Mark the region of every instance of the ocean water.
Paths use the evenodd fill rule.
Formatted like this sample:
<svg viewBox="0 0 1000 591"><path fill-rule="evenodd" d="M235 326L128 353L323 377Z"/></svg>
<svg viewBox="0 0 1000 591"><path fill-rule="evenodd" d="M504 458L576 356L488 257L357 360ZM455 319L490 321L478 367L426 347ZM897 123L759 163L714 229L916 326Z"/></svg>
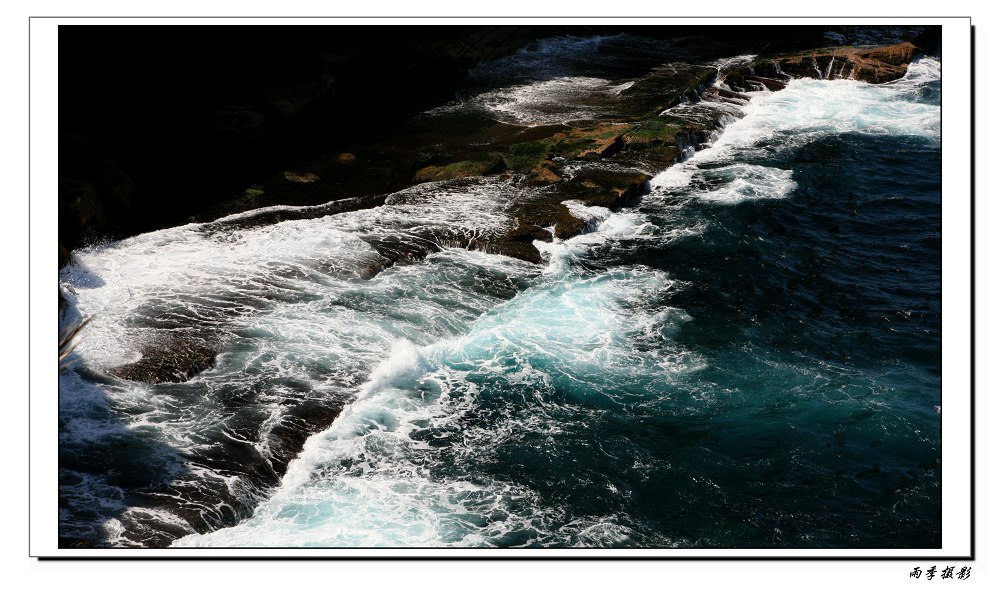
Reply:
<svg viewBox="0 0 1000 591"><path fill-rule="evenodd" d="M901 81L879 86L850 81L796 80L781 92L758 92L708 148L657 175L637 205L616 212L571 202L572 212L591 221L592 233L539 246L546 261L539 265L449 246L457 236L489 239L514 223L505 204L534 197L513 181L495 178L426 184L395 194L381 208L277 223L256 222L253 211L208 224L192 224L80 250L59 277L68 302L66 321L77 315L94 317L77 350L77 364L60 375L60 537L65 546L302 547L929 548L941 545L941 280L940 62L922 57ZM620 51L628 39L549 41L476 73L496 85L445 109L493 110L498 120L543 123L592 115L602 96L627 84L600 69L603 60L570 59L584 51ZM138 358L143 347L169 347L180 338L210 343L220 351L216 366L183 383L142 384L110 378L105 371ZM382 252L427 249L435 251L408 264L386 265ZM532 78L531 60L564 69Z"/></svg>

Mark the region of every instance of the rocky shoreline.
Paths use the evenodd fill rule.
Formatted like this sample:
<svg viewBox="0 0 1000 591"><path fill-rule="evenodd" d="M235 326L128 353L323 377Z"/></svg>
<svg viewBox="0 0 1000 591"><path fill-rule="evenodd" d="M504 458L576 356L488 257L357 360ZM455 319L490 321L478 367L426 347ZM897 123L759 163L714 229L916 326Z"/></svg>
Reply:
<svg viewBox="0 0 1000 591"><path fill-rule="evenodd" d="M638 162L642 171L660 169L717 123L657 117L660 111L681 101L743 101L744 97L708 88L716 69L689 65L745 53L769 56L776 70L758 64L758 77L780 81L783 76L849 77L880 83L902 75L911 56L905 50L834 48L813 51L832 36L850 42L852 31L829 27L559 26L305 27L62 27L60 36L59 265L65 264L74 248L103 239L116 239L194 221L204 222L268 205L312 205L392 193L418 183L495 174L523 175L529 185L562 184L562 161L580 159ZM495 121L455 121L451 129L420 128L420 113L450 100L468 81L468 72L547 37L617 35L624 33L668 41L677 58L667 67L634 72L635 84L621 95L619 116L572 127L499 124ZM531 260L538 255L522 245L526 236L540 237L534 225L559 225L563 237L574 223L562 208L534 206L505 244L486 247ZM588 180L598 201L634 193L643 181L638 177ZM933 52L941 33L933 28L892 31ZM870 28L870 34L886 36L888 29Z"/></svg>
<svg viewBox="0 0 1000 591"><path fill-rule="evenodd" d="M523 187L544 188L545 197L510 205L517 224L504 235L491 240L459 241L455 245L506 255L536 263L542 259L533 242L566 239L585 231L588 221L571 213L565 202L570 200L614 210L634 202L646 190L653 175L706 145L727 123L742 115L737 108L750 102L746 92L758 90L780 91L792 78L853 79L879 84L900 78L919 49L909 42L876 48L833 48L755 57L751 63L724 69L678 63L667 64L636 80L612 100L612 117L555 125L518 125L487 120L450 122L437 116L431 121L435 132L428 131L428 122L419 116L406 123L390 142L361 144L349 151L322 155L295 171L282 171L240 196L207 212L199 221L211 219L222 213L285 204L308 204L333 194L350 195L343 202L348 209L360 209L381 204L381 199L361 196L374 183L383 182L400 189L422 183L499 175ZM289 212L263 215L258 221L270 223L297 214ZM582 162L607 164L578 169ZM427 253L410 253L411 260Z"/></svg>
<svg viewBox="0 0 1000 591"><path fill-rule="evenodd" d="M288 220L382 206L389 193L423 183L496 176L534 196L508 205L514 225L501 236L483 237L444 236L439 243L510 256L534 263L543 261L535 241L563 240L587 231L592 222L571 212L568 201L615 210L635 202L647 190L652 176L706 146L727 123L743 116L738 108L750 102L746 92L761 90L780 91L793 78L854 79L879 84L900 78L920 49L910 42L872 48L838 47L760 55L715 68L672 61L630 81L602 107L611 115L565 124L530 125L499 122L486 116L480 118L416 115L398 127L393 135L346 144L343 151L324 153L290 170L280 170L228 200L210 205L187 220L222 225L258 226ZM151 383L184 381L214 364L216 352L202 341L149 347L140 361L110 372L120 378ZM429 242L421 251L378 248L384 262L371 275L393 264L418 261L439 247ZM87 199L96 200L95 192L76 181L64 180ZM77 222L84 228L95 220L95 214L80 215ZM232 220L221 219L232 214L258 209L262 211ZM60 238L61 262L69 258Z"/></svg>

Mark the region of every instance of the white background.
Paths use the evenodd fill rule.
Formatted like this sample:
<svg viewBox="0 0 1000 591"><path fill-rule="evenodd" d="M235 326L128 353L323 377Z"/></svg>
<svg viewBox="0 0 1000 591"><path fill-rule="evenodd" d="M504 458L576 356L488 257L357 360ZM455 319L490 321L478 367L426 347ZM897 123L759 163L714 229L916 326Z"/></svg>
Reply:
<svg viewBox="0 0 1000 591"><path fill-rule="evenodd" d="M4 101L2 133L5 159L2 199L6 207L3 253L9 286L2 291L8 334L5 344L7 431L1 514L6 516L2 547L3 572L8 580L31 576L32 583L86 589L129 586L167 590L183 584L198 589L217 585L254 587L301 585L348 588L360 585L407 589L447 588L457 584L483 589L506 589L513 585L597 588L645 584L657 587L758 585L781 588L830 588L850 585L865 588L926 585L971 588L1000 580L988 560L996 554L990 536L997 519L988 502L997 495L988 458L995 457L995 438L990 437L994 383L989 374L995 353L989 336L998 321L990 309L993 281L989 262L997 251L997 233L989 228L997 209L990 201L989 171L993 168L989 145L995 123L987 110L994 75L985 70L995 20L958 3L909 4L904 14L888 7L873 13L872 2L840 2L813 8L787 2L755 6L714 2L687 6L641 3L521 2L445 5L389 3L367 2L352 7L318 2L241 3L235 8L219 2L173 1L169 7L125 2L38 2L34 4L7 1L0 20L4 81L0 89ZM41 562L29 557L28 482L28 374L29 296L25 280L28 276L28 16L181 16L457 15L470 16L687 16L739 15L741 10L754 16L818 16L970 16L977 27L978 86L977 95L977 315L978 351L977 416L977 560L861 561L805 561L505 562L302 562L147 562L143 561ZM31 339L34 363L53 354L55 335L55 198L47 198L44 181L32 184L32 260ZM948 319L962 316L963 254L949 240L949 211L946 203L945 252L945 375L951 366L968 368L964 359L951 359L954 341L961 348L963 326L951 326ZM970 580L911 580L907 575L915 565L925 569L932 565L973 566ZM953 441L945 423L945 500L962 484L950 484L950 455L967 440L967 434ZM54 407L55 390L45 386L45 373L32 373L32 398ZM34 158L31 175L55 185L55 150L50 159ZM954 141L945 136L946 175L965 168ZM36 415L32 427L55 446L54 415ZM945 105L962 90L949 88L949 67L955 67L946 39L944 63ZM50 113L55 126L56 100L34 95L31 108ZM33 531L31 535L55 538L55 531ZM945 200L963 192L948 185ZM944 126L959 118L946 110ZM946 381L945 409L953 396ZM33 71L32 76L54 76L55 72Z"/></svg>

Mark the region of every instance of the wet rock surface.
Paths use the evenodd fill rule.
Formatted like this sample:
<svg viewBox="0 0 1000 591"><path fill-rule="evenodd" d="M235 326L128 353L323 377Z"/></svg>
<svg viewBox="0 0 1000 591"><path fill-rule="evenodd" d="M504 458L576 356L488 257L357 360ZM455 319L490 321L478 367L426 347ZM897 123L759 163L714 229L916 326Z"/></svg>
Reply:
<svg viewBox="0 0 1000 591"><path fill-rule="evenodd" d="M878 84L898 79L904 75L909 64L920 50L914 43L905 42L886 46L871 48L837 47L779 54L765 54L757 57L749 67L726 73L726 81L732 88L752 90L759 85L773 91L781 90L786 82L794 78L811 78L828 80L841 79L858 80Z"/></svg>
<svg viewBox="0 0 1000 591"><path fill-rule="evenodd" d="M206 341L195 338L174 338L161 341L144 347L142 351L142 358L138 361L111 369L108 373L118 378L154 384L166 382L184 382L201 372L214 366L217 353Z"/></svg>
<svg viewBox="0 0 1000 591"><path fill-rule="evenodd" d="M795 64L825 64L832 77L855 71L861 76L868 64L877 64L880 74L871 81L884 81L902 76L916 49L911 43L883 48L865 49L844 48L755 59L750 66L721 72L725 86L714 85L721 73L716 68L677 62L666 63L637 78L625 80L619 93L601 99L602 113L589 119L548 124L506 122L465 110L433 111L418 115L402 125L391 138L348 145L348 151L321 155L299 167L303 172L277 174L236 201L227 202L215 211L281 204L310 204L335 194L356 199L358 209L370 204L360 197L373 189L389 192L421 183L504 175L536 197L509 204L515 224L507 233L492 239L454 240L449 243L540 263L541 257L533 242L568 238L589 230L587 221L575 216L563 202L570 200L614 210L629 204L646 190L647 183L657 172L709 144L716 133L730 121L743 115L738 109L749 102L748 90L781 91L791 78L809 76L813 69ZM390 245L375 245L389 263L419 259L411 253L395 253ZM834 69L829 64L852 64L852 70Z"/></svg>
<svg viewBox="0 0 1000 591"><path fill-rule="evenodd" d="M208 221L233 213L270 205L317 205L336 200L391 193L417 183L504 173L523 175L536 187L559 183L567 177L559 158L612 158L640 160L645 170L676 158L675 130L652 118L668 107L699 100L740 101L739 97L706 90L716 71L703 65L713 59L747 53L768 54L785 75L772 74L761 60L750 75L782 82L789 76L839 76L879 82L900 76L913 53L906 43L880 48L809 50L833 41L910 40L933 51L941 34L929 28L869 27L860 33L840 27L558 26L479 26L139 27L68 26L60 28L60 147L59 248L61 265L73 249L94 240L123 237L193 221ZM420 112L452 100L469 81L469 72L541 39L560 36L620 35L624 33L668 44L674 58L654 66L635 64L618 68L633 84L601 106L604 120L565 125L521 125L484 119L456 121L442 128L421 120ZM607 123L628 125L608 136Z"/></svg>

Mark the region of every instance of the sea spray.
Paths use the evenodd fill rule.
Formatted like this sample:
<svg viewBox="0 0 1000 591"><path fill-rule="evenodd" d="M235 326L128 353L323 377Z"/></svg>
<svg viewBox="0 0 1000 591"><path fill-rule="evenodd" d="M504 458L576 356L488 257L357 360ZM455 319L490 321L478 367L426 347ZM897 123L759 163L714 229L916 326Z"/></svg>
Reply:
<svg viewBox="0 0 1000 591"><path fill-rule="evenodd" d="M673 286L663 274L637 269L592 277L562 278L531 288L480 318L463 338L445 341L419 350L407 343L398 343L361 388L357 399L326 431L310 438L299 458L291 464L278 492L248 522L216 533L179 540L177 545L280 545L367 546L510 545L517 539L531 545L572 545L585 539L624 542L632 540L627 516L616 516L599 528L600 521L578 516L566 521L567 510L512 481L494 478L476 468L497 462L496 445L516 450L525 444L525 435L544 434L548 439L568 432L582 417L566 419L640 401L653 384L678 372L697 370L699 359L669 344L669 335L688 318L680 310L663 309L650 313L639 313L641 294L663 300ZM288 536L291 527L298 535L293 543ZM499 412L484 425L481 420Z"/></svg>

